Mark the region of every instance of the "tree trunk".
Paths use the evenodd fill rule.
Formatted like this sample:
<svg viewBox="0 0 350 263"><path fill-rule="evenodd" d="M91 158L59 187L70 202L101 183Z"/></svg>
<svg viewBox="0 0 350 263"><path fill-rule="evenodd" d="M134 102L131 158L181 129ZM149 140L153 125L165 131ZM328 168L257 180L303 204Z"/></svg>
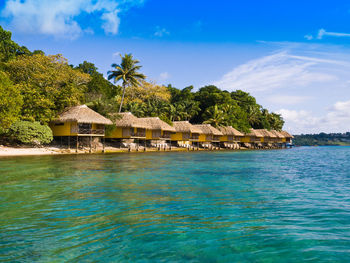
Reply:
<svg viewBox="0 0 350 263"><path fill-rule="evenodd" d="M123 90L122 97L119 110L119 113L121 113L123 103L124 99L126 85L123 83Z"/></svg>

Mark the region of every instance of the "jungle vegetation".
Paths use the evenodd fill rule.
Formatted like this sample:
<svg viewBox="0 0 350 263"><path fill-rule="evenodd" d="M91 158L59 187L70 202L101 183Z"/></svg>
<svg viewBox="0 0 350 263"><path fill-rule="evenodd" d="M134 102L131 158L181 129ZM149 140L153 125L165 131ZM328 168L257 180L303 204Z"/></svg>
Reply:
<svg viewBox="0 0 350 263"><path fill-rule="evenodd" d="M11 32L4 30L0 25L0 133L5 134L17 121L37 122L45 126L66 107L82 104L86 104L93 109L107 117L113 116L120 111L130 111L137 117L156 116L169 123L181 120L187 120L193 123L209 123L214 126L231 125L244 133L251 128L282 129L284 122L280 115L269 111L257 103L255 98L248 93L241 90L231 92L220 89L212 85L201 87L197 90L192 86L185 87L180 89L170 84L166 86L149 81L141 72L142 68L139 61L130 54L121 55L121 62L113 64L107 75L114 83L108 81L93 63L84 61L78 65L69 65L68 60L61 55L47 55L41 50L30 51L25 47L18 44L11 39Z"/></svg>

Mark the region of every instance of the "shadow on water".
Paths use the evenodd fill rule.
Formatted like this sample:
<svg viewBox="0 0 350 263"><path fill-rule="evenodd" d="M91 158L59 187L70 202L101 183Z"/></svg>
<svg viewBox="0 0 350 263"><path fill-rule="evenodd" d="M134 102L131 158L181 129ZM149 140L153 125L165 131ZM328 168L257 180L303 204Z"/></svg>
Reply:
<svg viewBox="0 0 350 263"><path fill-rule="evenodd" d="M112 261L146 262L163 261L223 262L275 262L288 261L293 258L305 261L344 261L348 256L350 244L350 195L348 191L350 184L350 147L303 148L279 151L165 153L50 156L6 158L0 160L0 261L101 261L105 259Z"/></svg>

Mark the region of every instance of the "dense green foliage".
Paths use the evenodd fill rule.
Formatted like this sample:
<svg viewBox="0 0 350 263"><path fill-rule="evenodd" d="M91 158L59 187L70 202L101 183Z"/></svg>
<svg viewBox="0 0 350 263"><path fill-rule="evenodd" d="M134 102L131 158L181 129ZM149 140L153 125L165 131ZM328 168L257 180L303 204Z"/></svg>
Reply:
<svg viewBox="0 0 350 263"><path fill-rule="evenodd" d="M53 137L51 129L47 125L43 125L38 122L22 121L15 121L8 130L6 134L10 139L12 141L13 141L25 144L36 145L48 144L52 141Z"/></svg>
<svg viewBox="0 0 350 263"><path fill-rule="evenodd" d="M0 26L0 133L5 133L12 123L21 120L46 124L58 115L64 108L84 103L101 114L111 118L119 111L129 111L138 117L157 116L169 123L175 121L186 120L196 123L209 123L215 126L230 125L245 133L250 127L281 130L284 122L280 115L271 113L256 102L255 98L248 93L238 90L232 92L224 91L212 85L201 87L195 92L193 86L178 89L169 84L168 86L161 86L145 80L145 76L139 72L141 67L138 61L130 54L121 55L121 64L112 64L112 70L108 72L108 80L106 80L93 63L85 61L77 66L69 65L67 60L61 55L47 55L41 50L30 51L11 40L11 32L4 30ZM116 82L121 82L121 86L114 85L109 80Z"/></svg>
<svg viewBox="0 0 350 263"><path fill-rule="evenodd" d="M22 97L19 91L17 86L12 83L6 73L0 71L0 135L5 130L10 127L11 124L19 118L20 111L23 103Z"/></svg>
<svg viewBox="0 0 350 263"><path fill-rule="evenodd" d="M309 134L295 135L293 141L294 145L305 146L315 146L336 145L350 145L350 132L346 132L348 133L334 133L328 134L324 133L316 134Z"/></svg>

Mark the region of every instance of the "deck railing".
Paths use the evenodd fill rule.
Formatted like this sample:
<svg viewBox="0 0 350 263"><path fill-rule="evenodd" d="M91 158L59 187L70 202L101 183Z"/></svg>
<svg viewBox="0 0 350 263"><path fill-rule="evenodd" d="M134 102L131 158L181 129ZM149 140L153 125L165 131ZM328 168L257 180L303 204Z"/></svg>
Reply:
<svg viewBox="0 0 350 263"><path fill-rule="evenodd" d="M81 128L75 127L71 129L72 134L73 133L82 134L87 134L100 135L104 135L105 131L104 129L97 129Z"/></svg>
<svg viewBox="0 0 350 263"><path fill-rule="evenodd" d="M134 137L146 137L146 132L144 131L138 131L136 132L131 132L131 136Z"/></svg>

